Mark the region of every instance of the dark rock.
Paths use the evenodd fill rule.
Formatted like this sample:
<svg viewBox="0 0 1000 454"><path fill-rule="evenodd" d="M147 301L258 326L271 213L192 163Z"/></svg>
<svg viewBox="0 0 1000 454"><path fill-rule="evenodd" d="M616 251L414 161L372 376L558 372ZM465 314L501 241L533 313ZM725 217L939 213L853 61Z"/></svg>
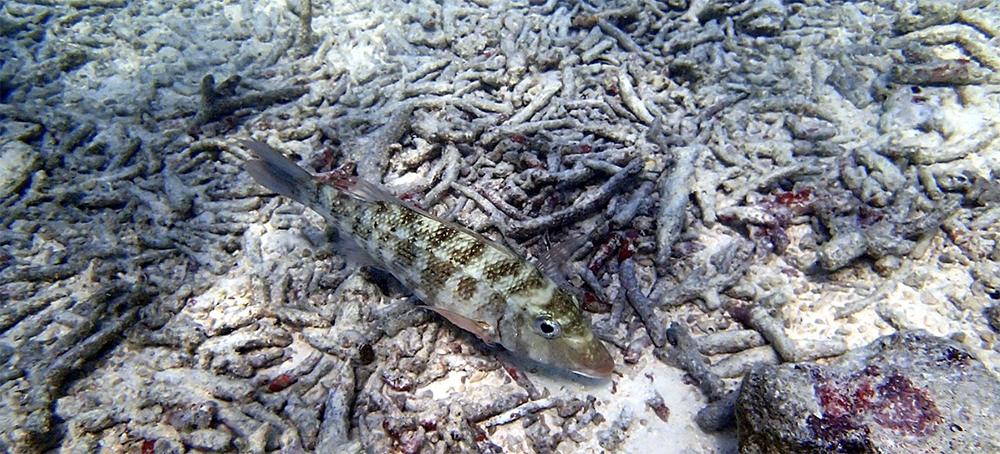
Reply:
<svg viewBox="0 0 1000 454"><path fill-rule="evenodd" d="M985 313L989 325L995 332L1000 333L1000 304L996 304L988 308Z"/></svg>
<svg viewBox="0 0 1000 454"><path fill-rule="evenodd" d="M996 419L1000 412L1000 382L960 344L917 330L900 332L877 340L848 354L829 366L799 363L759 368L745 377L737 402L736 412L741 454L790 453L850 453L854 454L933 453L1000 453L1000 434L996 430Z"/></svg>
<svg viewBox="0 0 1000 454"><path fill-rule="evenodd" d="M756 0L750 9L738 17L737 22L742 30L748 34L754 36L776 36L782 32L787 15L786 9L782 2L775 0Z"/></svg>

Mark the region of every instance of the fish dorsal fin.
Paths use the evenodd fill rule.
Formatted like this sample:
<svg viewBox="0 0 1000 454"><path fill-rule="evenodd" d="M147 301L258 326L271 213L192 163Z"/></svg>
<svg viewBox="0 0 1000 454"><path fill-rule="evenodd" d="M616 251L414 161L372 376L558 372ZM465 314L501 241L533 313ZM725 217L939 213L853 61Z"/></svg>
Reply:
<svg viewBox="0 0 1000 454"><path fill-rule="evenodd" d="M472 333L487 343L494 344L499 340L496 335L494 328L484 321L471 319L449 310L431 306L427 306L427 308L439 314L456 326Z"/></svg>
<svg viewBox="0 0 1000 454"><path fill-rule="evenodd" d="M380 186L357 177L345 175L341 172L336 171L323 179L329 182L347 196L366 202L380 202L405 204L403 201L391 193L386 189Z"/></svg>
<svg viewBox="0 0 1000 454"><path fill-rule="evenodd" d="M379 202L396 204L404 206L428 217L437 218L418 207L398 197L382 186L348 174L349 170L345 167L334 171L329 174L321 176L320 179L332 185L345 195L358 200L368 202ZM446 222L439 219L442 222Z"/></svg>
<svg viewBox="0 0 1000 454"><path fill-rule="evenodd" d="M345 195L362 201L390 203L401 205L435 221L462 232L486 244L493 245L497 243L479 233L457 223L440 218L394 195L385 188L357 177L347 175L343 172L335 171L331 174L321 176L320 179L332 185ZM496 250L508 255L512 258L520 260L521 258L512 253L505 247L500 247Z"/></svg>

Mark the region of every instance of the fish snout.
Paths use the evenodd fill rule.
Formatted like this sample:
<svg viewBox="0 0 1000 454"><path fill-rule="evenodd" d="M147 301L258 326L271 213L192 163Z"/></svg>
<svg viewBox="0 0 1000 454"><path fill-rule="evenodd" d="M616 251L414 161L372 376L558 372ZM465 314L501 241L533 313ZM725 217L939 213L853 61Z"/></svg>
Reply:
<svg viewBox="0 0 1000 454"><path fill-rule="evenodd" d="M588 377L597 378L605 378L611 375L615 366L614 360L607 349L601 341L595 339L589 347L584 353L580 355L574 366L569 369L574 372Z"/></svg>

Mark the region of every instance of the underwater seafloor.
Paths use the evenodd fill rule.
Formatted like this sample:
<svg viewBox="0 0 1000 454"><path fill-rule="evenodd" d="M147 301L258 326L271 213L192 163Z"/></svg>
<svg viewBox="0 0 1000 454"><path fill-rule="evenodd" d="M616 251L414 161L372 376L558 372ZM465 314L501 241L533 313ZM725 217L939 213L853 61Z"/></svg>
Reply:
<svg viewBox="0 0 1000 454"><path fill-rule="evenodd" d="M740 444L728 410L697 416L709 403L724 402L754 365L828 360L898 330L921 329L957 342L1000 377L1000 140L1000 5L991 1L654 0L597 2L555 0L331 1L234 1L10 0L0 6L0 452L276 452L735 453ZM528 365L423 311L385 274L351 265L334 249L320 216L257 185L240 167L248 155L235 138L264 140L318 173L352 161L361 177L382 183L403 198L536 258L554 245L583 236L587 239L564 268L569 282L590 293L583 305L618 364L610 381L587 381Z"/></svg>

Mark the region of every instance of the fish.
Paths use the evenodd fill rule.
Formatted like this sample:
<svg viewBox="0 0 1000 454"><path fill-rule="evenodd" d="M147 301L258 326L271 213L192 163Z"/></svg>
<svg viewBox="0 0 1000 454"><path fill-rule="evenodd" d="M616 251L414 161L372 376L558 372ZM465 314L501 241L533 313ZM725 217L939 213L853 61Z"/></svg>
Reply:
<svg viewBox="0 0 1000 454"><path fill-rule="evenodd" d="M537 266L520 257L508 248L460 225L440 219L392 195L387 189L343 171L314 176L273 148L259 141L241 140L241 144L257 157L245 162L244 169L262 186L300 203L319 214L343 237L347 235L380 268L388 272L413 292L427 307L458 327L470 332L487 343L500 345L511 352L537 362L593 378L605 378L612 374L615 364L605 345L595 336L576 296Z"/></svg>

